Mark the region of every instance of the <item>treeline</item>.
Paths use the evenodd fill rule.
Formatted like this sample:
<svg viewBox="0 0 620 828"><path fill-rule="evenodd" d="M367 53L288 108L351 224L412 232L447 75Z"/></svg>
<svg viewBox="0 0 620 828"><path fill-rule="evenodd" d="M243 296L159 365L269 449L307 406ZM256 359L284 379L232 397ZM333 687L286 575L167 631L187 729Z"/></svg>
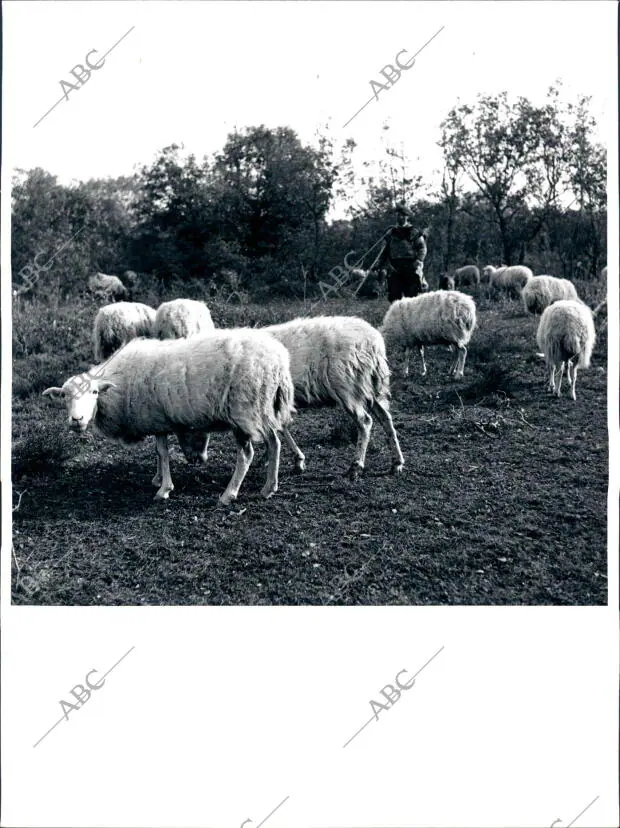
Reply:
<svg viewBox="0 0 620 828"><path fill-rule="evenodd" d="M542 108L521 97L511 103L506 93L453 108L440 126L439 140L445 162L439 189L431 193L404 153L384 143L380 157L372 164L365 162L362 176L355 173L355 143L350 139L338 152L327 129L310 145L303 145L292 128L253 127L230 134L222 151L199 161L175 145L163 149L152 164L143 166L132 176L61 186L54 176L40 169L17 172L12 193L12 260L14 288L19 289L19 271L38 255L40 264L55 256L54 268L29 291L70 294L83 290L88 276L96 271L118 275L132 269L167 290L172 284L195 283L211 291L234 291L256 298L314 296L318 282L353 249L350 264L372 247L394 220L392 209L397 200L407 202L419 227L431 228L426 273L433 286L444 271L464 264L527 264L535 270L566 277L595 278L606 261L606 150L594 140L595 126L586 97L573 104L562 104L558 87L552 87ZM328 222L327 215L335 200L348 205L346 219ZM377 251L376 247L362 262L368 267Z"/></svg>

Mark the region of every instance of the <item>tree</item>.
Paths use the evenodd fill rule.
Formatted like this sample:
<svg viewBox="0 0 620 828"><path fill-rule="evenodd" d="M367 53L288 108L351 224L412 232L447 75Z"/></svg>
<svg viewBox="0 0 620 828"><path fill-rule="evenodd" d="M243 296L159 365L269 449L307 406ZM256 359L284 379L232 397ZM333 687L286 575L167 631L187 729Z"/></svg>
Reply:
<svg viewBox="0 0 620 828"><path fill-rule="evenodd" d="M553 87L549 89L547 105L535 108L526 98L520 97L513 103L509 103L506 91L497 96L478 96L475 106L462 104L453 108L441 125L441 146L448 169L463 171L491 207L501 243L503 258L506 264L511 264L519 245L535 236L540 231L546 210L557 202L567 173L566 146L566 130L557 107L558 90ZM542 218L524 231L523 220L533 204L542 208Z"/></svg>

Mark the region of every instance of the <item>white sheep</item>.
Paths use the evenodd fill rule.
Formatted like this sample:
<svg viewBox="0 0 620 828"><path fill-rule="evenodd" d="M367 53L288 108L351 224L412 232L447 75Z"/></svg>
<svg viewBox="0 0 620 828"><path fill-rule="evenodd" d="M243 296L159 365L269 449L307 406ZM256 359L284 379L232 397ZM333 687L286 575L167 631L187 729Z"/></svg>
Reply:
<svg viewBox="0 0 620 828"><path fill-rule="evenodd" d="M587 305L579 300L559 300L550 305L543 311L538 328L536 337L538 346L543 352L549 373L549 389L559 397L561 393L561 386L565 365L567 366L567 378L571 389L572 399L576 400L575 387L578 367L588 368L596 338L593 313ZM559 368L557 387L555 383L555 372Z"/></svg>
<svg viewBox="0 0 620 828"><path fill-rule="evenodd" d="M557 300L579 300L574 284L568 280L548 275L540 275L529 278L521 293L525 311L534 314L542 314L545 309Z"/></svg>
<svg viewBox="0 0 620 828"><path fill-rule="evenodd" d="M380 330L384 337L388 349L405 348L404 377L409 375L409 352L411 348L418 348L422 361L422 376L426 375L427 371L424 355L424 346L442 344L450 346L455 352L455 357L450 367L450 372L456 379L463 376L468 344L476 324L476 305L471 297L458 291L446 291L438 290L413 298L403 298L393 303L386 313Z"/></svg>
<svg viewBox="0 0 620 828"><path fill-rule="evenodd" d="M133 338L144 336L151 336L156 314L154 309L142 303L123 302L102 306L95 317L93 329L93 341L95 360L99 362L105 359Z"/></svg>
<svg viewBox="0 0 620 828"><path fill-rule="evenodd" d="M88 287L95 296L100 299L117 301L122 300L126 300L130 298L129 290L117 276L102 274L104 273L96 273L89 278L88 283Z"/></svg>
<svg viewBox="0 0 620 828"><path fill-rule="evenodd" d="M507 293L518 295L526 283L533 275L532 270L525 266L517 265L515 266L503 266L499 268L488 266L484 269L483 273L490 284Z"/></svg>
<svg viewBox="0 0 620 828"><path fill-rule="evenodd" d="M453 272L452 277L456 288L467 285L476 286L480 284L480 272L477 266L473 265L468 265L457 269Z"/></svg>
<svg viewBox="0 0 620 828"><path fill-rule="evenodd" d="M289 350L296 407L339 406L355 419L357 425L358 437L354 460L348 472L351 479L355 479L364 466L374 415L386 433L392 456L391 473L398 473L403 469L404 461L389 409L389 371L383 338L375 328L358 317L315 317L297 319L263 329L281 342ZM296 457L295 466L300 473L305 467L305 458L287 429L283 429L284 438Z"/></svg>
<svg viewBox="0 0 620 828"><path fill-rule="evenodd" d="M153 337L161 339L174 339L192 336L201 333L207 333L215 329L209 309L204 302L188 299L176 299L161 304L157 310L153 327Z"/></svg>
<svg viewBox="0 0 620 828"><path fill-rule="evenodd" d="M137 339L130 342L103 366L68 379L61 388L50 388L42 393L56 399L64 398L67 407L69 428L82 433L92 421L99 434L128 443L137 442L149 435L156 435L158 465L153 484L159 487L154 499L166 499L174 488L170 474L167 436L172 433L232 429L238 448L235 471L226 490L218 499L225 506L235 499L254 456L253 441L265 440L269 459L266 482L261 492L267 499L277 490L280 448L277 432L289 423L293 412L294 387L291 380L288 351L271 336L254 329L231 329L193 338L173 340Z"/></svg>

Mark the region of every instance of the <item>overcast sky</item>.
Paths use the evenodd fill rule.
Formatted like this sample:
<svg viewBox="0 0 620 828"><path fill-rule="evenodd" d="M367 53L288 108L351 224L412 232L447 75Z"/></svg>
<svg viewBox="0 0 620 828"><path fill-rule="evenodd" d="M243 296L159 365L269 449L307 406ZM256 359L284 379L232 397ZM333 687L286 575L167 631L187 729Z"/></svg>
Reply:
<svg viewBox="0 0 620 828"><path fill-rule="evenodd" d="M288 2L19 2L3 3L4 28L5 160L13 168L43 167L64 182L131 173L137 164L149 163L163 146L179 142L199 157L221 149L230 130L252 125L291 126L304 142L312 142L315 129L326 122L338 143L350 137L358 143L358 163L381 156L380 138L407 153L413 170L430 182L441 161L437 144L440 122L457 100L473 102L478 93L495 94L503 90L542 103L549 85L560 77L564 83L563 99L575 100L579 94L593 95L593 109L605 142L610 102L617 89L616 38L616 4L611 0L576 2ZM379 72L403 50L399 62L404 63L439 31L395 85L373 97L370 80L385 81ZM127 33L86 83L63 99L62 79L75 82L70 70L77 64L94 63ZM61 98L62 102L33 129L33 125ZM372 97L372 102L344 128L345 123Z"/></svg>

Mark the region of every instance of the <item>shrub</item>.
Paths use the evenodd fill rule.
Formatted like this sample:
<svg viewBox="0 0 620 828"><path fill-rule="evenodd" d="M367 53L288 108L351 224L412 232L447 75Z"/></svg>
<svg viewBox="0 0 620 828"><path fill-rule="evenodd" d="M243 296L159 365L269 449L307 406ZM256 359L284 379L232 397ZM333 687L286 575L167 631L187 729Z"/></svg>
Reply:
<svg viewBox="0 0 620 828"><path fill-rule="evenodd" d="M74 435L71 435L57 427L51 428L40 430L25 439L13 443L12 462L12 478L15 483L26 474L47 473L60 469L63 463L74 456L79 452L79 444Z"/></svg>

